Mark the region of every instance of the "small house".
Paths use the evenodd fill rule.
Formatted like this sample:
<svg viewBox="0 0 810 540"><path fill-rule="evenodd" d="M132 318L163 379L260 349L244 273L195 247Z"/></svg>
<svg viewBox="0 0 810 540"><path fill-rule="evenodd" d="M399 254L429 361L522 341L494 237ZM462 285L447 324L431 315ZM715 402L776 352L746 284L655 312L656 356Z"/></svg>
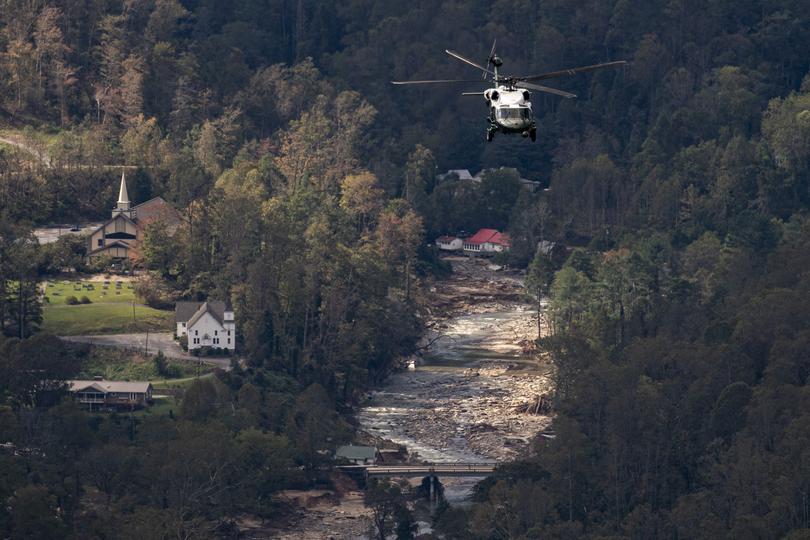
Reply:
<svg viewBox="0 0 810 540"><path fill-rule="evenodd" d="M223 301L195 302L182 301L177 303L175 308L176 320L176 337L187 336L188 349L193 350L205 347L235 350L235 329L234 312Z"/></svg>
<svg viewBox="0 0 810 540"><path fill-rule="evenodd" d="M335 454L335 459L344 459L356 465L371 465L376 462L377 454L377 449L373 447L365 446L346 445L338 448Z"/></svg>
<svg viewBox="0 0 810 540"><path fill-rule="evenodd" d="M461 238L453 236L441 236L436 239L435 243L440 250L447 251L458 251L462 250L463 246L463 241Z"/></svg>
<svg viewBox="0 0 810 540"><path fill-rule="evenodd" d="M511 244L509 237L506 233L502 233L494 229L480 229L477 233L463 242L463 247L464 253L471 255L490 255L509 250Z"/></svg>
<svg viewBox="0 0 810 540"><path fill-rule="evenodd" d="M147 382L112 381L100 380L67 380L69 393L82 405L91 410L132 410L142 408L152 401L152 384Z"/></svg>
<svg viewBox="0 0 810 540"><path fill-rule="evenodd" d="M469 170L465 169L452 169L438 176L439 181L444 181L452 179L456 179L463 182L468 182L479 183L481 178L475 177L471 174Z"/></svg>

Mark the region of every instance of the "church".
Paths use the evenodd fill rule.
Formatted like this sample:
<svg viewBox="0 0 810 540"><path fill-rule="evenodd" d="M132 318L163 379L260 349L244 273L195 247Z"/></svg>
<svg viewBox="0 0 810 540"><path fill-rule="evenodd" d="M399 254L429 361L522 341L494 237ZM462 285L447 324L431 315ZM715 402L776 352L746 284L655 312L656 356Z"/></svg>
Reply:
<svg viewBox="0 0 810 540"><path fill-rule="evenodd" d="M162 198L157 197L133 207L128 195L125 174L122 173L117 204L113 210L111 219L92 232L89 237L87 255L89 259L96 259L102 257L109 257L117 261L129 260L133 265L137 265L141 260L141 252L140 247L146 226L157 221L162 221L166 226L169 234L174 234L181 222L179 213Z"/></svg>

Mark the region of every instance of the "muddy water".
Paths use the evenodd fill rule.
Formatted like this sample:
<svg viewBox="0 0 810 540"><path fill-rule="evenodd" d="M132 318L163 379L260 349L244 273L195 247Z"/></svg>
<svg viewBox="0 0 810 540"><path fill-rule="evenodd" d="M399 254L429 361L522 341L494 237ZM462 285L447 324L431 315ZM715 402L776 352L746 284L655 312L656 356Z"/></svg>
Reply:
<svg viewBox="0 0 810 540"><path fill-rule="evenodd" d="M519 341L536 336L536 314L523 303L495 306L488 312L459 315L445 320L438 331L441 336L424 355L424 362L414 369L395 374L356 415L361 427L370 433L406 446L411 454L417 453L419 459L431 462L496 462L514 457L525 446L530 437L549 422L548 418L518 414L513 411L515 404L547 388L548 381L533 359L522 357ZM448 501L457 503L469 497L472 487L479 479L444 479Z"/></svg>

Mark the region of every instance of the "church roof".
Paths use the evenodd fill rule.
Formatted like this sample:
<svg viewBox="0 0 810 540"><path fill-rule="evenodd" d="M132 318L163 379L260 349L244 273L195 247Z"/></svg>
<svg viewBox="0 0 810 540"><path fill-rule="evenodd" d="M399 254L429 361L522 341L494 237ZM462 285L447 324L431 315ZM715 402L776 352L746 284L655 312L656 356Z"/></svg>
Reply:
<svg viewBox="0 0 810 540"><path fill-rule="evenodd" d="M134 213L136 221L141 225L145 225L154 221L162 219L169 230L173 232L180 224L180 217L177 211L168 203L163 198L158 196L151 199L134 207Z"/></svg>
<svg viewBox="0 0 810 540"><path fill-rule="evenodd" d="M122 204L130 204L130 201L127 189L125 177L125 173L123 171L122 173L119 190L118 203L118 207L121 207Z"/></svg>
<svg viewBox="0 0 810 540"><path fill-rule="evenodd" d="M229 311L226 306L225 302L221 301L199 302L180 301L176 303L175 311L176 317L176 322L186 322L188 328L195 323L207 312L209 313L223 326L225 317L225 311Z"/></svg>

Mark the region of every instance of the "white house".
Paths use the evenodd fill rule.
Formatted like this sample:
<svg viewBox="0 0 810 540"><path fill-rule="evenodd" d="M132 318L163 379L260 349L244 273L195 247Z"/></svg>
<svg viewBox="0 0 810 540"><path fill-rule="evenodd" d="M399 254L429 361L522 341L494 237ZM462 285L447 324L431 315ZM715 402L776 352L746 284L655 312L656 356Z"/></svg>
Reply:
<svg viewBox="0 0 810 540"><path fill-rule="evenodd" d="M453 236L441 236L436 239L435 243L440 250L449 251L457 251L462 250L463 246L463 241L461 238Z"/></svg>
<svg viewBox="0 0 810 540"><path fill-rule="evenodd" d="M471 255L501 253L499 252L508 251L511 245L509 237L506 233L501 233L494 229L485 229L480 229L474 236L464 240L463 247L464 252Z"/></svg>
<svg viewBox="0 0 810 540"><path fill-rule="evenodd" d="M188 349L192 350L207 347L235 350L235 324L233 311L223 301L213 301L209 302L177 302L176 307L176 337L187 336Z"/></svg>

